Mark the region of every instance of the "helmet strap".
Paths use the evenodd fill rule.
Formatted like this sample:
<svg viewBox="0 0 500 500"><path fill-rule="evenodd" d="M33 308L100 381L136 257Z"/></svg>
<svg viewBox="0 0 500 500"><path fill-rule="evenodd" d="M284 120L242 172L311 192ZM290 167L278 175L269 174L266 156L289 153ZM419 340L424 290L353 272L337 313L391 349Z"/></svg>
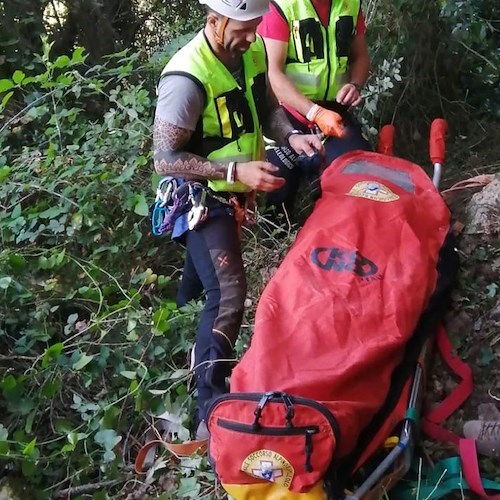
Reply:
<svg viewBox="0 0 500 500"><path fill-rule="evenodd" d="M221 18L221 23L218 29L216 30L215 35L215 39L218 44L222 46L224 46L224 33L229 20L229 18L225 16Z"/></svg>

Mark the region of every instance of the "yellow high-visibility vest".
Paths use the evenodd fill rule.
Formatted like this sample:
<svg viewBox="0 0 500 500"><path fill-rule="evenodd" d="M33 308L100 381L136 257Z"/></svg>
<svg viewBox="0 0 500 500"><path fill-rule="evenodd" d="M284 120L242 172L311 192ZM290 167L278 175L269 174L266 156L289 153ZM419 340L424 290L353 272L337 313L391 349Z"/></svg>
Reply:
<svg viewBox="0 0 500 500"><path fill-rule="evenodd" d="M285 72L303 94L313 101L334 101L338 91L348 80L348 61L350 48L355 32L360 6L360 0L332 0L328 27L323 26L311 0L271 0L278 11L288 23L290 34Z"/></svg>
<svg viewBox="0 0 500 500"><path fill-rule="evenodd" d="M242 56L244 88L240 86L232 74L213 52L203 30L192 40L173 56L162 72L162 76L172 74L187 76L196 83L205 95L204 109L196 130L187 148L188 151L214 161L227 162L233 161L242 162L265 159L265 150L262 132L261 121L265 114L267 102L266 81L267 66L265 48L262 40L258 35L256 40ZM250 191L249 187L239 182L230 184L223 180L210 180L207 185L215 191L245 192Z"/></svg>

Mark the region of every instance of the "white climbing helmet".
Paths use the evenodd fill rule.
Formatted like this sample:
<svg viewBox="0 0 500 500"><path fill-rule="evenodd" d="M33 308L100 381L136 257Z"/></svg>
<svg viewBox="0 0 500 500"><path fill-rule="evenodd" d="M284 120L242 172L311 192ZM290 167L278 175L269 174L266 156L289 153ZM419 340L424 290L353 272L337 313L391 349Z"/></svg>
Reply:
<svg viewBox="0 0 500 500"><path fill-rule="evenodd" d="M230 19L242 21L249 21L261 17L269 11L269 0L199 0L200 4L205 5L217 13Z"/></svg>

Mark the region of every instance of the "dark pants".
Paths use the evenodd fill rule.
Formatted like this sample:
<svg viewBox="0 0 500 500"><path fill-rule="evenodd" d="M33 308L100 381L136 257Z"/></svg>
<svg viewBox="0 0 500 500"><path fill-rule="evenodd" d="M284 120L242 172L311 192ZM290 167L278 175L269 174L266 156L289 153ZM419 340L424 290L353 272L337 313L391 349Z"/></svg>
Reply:
<svg viewBox="0 0 500 500"><path fill-rule="evenodd" d="M206 296L206 300L197 331L195 351L195 375L198 394L197 411L197 421L204 419L211 399L227 391L226 378L231 372L231 362L217 360L229 359L233 358L233 348L240 329L246 292L246 282L237 227L234 217L227 215L219 215L208 219L199 229L186 232L186 256L182 281L178 292L177 301L179 308L190 300L198 298L204 289Z"/></svg>
<svg viewBox="0 0 500 500"><path fill-rule="evenodd" d="M280 170L275 175L286 178L286 181L282 188L272 192L267 196L267 205L280 208L283 204L288 213L292 213L296 196L300 183L304 178L318 188L318 179L320 172L316 170L307 174L305 170L297 167L293 152L291 156L287 147L267 150L267 158L269 162L277 166ZM341 114L347 131L344 138L330 137L324 142L325 152L324 167L328 166L337 158L347 152L355 150L363 150L370 151L371 147L368 141L363 137L360 124L341 106L332 104L331 106L325 106ZM286 112L293 127L306 133L312 132L305 125L290 114Z"/></svg>

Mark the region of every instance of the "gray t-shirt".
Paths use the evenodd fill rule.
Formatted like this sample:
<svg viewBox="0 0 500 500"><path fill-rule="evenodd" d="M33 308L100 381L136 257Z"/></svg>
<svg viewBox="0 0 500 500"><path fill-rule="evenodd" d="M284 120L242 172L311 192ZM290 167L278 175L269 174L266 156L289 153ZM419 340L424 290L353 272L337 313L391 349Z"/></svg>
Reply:
<svg viewBox="0 0 500 500"><path fill-rule="evenodd" d="M188 130L195 131L197 123L203 111L204 105L204 95L196 83L189 78L181 75L165 75L158 84L158 98L155 116L169 123Z"/></svg>
<svg viewBox="0 0 500 500"><path fill-rule="evenodd" d="M155 116L169 123L188 130L194 131L198 121L203 111L205 96L196 83L186 76L178 75L166 75L160 81L158 85L158 99ZM241 65L232 74L240 86L243 86L243 70Z"/></svg>

